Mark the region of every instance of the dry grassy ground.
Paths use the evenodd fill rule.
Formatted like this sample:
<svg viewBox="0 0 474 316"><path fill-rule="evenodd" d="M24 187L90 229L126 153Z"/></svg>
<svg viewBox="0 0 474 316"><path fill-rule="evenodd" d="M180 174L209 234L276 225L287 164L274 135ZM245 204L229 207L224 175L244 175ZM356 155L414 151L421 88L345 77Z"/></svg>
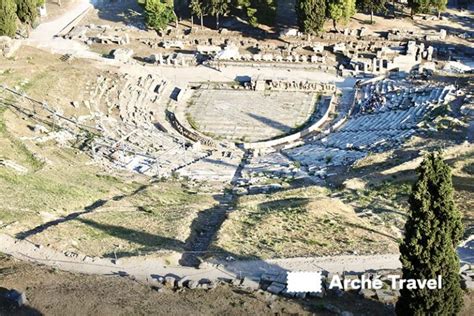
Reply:
<svg viewBox="0 0 474 316"><path fill-rule="evenodd" d="M333 254L354 253L394 253L397 248L397 240L392 231L386 227L373 225L369 220L359 218L353 208L344 204L341 200L327 197L328 190L315 187L310 188L290 190L267 195L247 196L239 199L236 211L232 213L221 229L215 245L240 255L265 258L309 256L321 256Z"/></svg>
<svg viewBox="0 0 474 316"><path fill-rule="evenodd" d="M3 107L0 110L0 159L12 161L28 170L24 175L6 167L0 167L0 231L13 235L25 237L40 244L50 244L58 250L78 251L92 256L109 255L113 252L128 255L160 250L181 249L182 243L188 236L190 224L199 211L212 207L216 202L211 194L198 192L194 189L177 181L152 183L145 177L117 172L113 175L90 163L90 158L75 148L61 148L53 141L37 143L23 138L37 136L29 128L34 122L25 119L17 113Z"/></svg>
<svg viewBox="0 0 474 316"><path fill-rule="evenodd" d="M5 233L25 237L40 244L49 245L60 250L78 251L92 256L109 255L114 251L128 255L160 250L179 249L189 234L189 228L192 221L199 211L212 207L215 202L211 194L198 194L193 190L188 190L179 182L170 182L151 184L144 179L127 180L107 175L96 167L86 165L83 157L73 150L47 148L41 151L41 157L49 160L55 156L55 162L43 165L35 160L32 152L27 151L27 147L12 146L6 156L2 150L0 158L10 159L10 154L14 154L15 161L32 170L23 176L5 167L0 168L0 189L3 193L0 197L0 230ZM0 142L4 143L5 139L0 136ZM28 163L29 158L33 163Z"/></svg>

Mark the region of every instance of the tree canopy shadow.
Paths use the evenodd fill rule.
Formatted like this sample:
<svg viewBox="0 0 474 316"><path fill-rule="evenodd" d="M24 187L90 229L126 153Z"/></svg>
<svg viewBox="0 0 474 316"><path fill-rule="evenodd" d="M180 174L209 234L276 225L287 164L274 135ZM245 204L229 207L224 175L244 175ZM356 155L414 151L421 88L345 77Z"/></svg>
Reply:
<svg viewBox="0 0 474 316"><path fill-rule="evenodd" d="M115 201L119 201L127 197L133 196L141 192L150 186L148 185L142 185L136 189L129 194L125 195L117 195L113 197L109 200L99 199L90 204L80 211L71 213L66 216L53 220L52 220L26 231L20 232L16 234L16 238L21 239L25 239L34 235L41 233L46 230L50 228L69 221L74 220L78 218L83 215L91 213L107 204L111 200Z"/></svg>
<svg viewBox="0 0 474 316"><path fill-rule="evenodd" d="M287 132L293 129L289 126L280 122L274 120L263 116L251 113L247 113L248 116L272 128L278 129L279 130L283 132Z"/></svg>
<svg viewBox="0 0 474 316"><path fill-rule="evenodd" d="M146 30L145 19L144 11L142 6L135 0L91 0L92 5L98 12L99 18L116 23L122 23L127 26L132 26L141 30Z"/></svg>

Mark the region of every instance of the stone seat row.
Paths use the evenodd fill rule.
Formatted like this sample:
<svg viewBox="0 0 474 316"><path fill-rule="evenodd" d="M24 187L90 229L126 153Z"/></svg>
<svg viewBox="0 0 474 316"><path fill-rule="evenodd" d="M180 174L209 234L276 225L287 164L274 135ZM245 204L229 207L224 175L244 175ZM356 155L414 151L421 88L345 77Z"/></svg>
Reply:
<svg viewBox="0 0 474 316"><path fill-rule="evenodd" d="M341 149L349 149L364 150L379 149L383 147L389 147L399 143L401 139L404 139L414 134L414 130L411 129L407 130L376 131L354 132L338 132L330 135L322 140L322 143L330 147L335 147Z"/></svg>
<svg viewBox="0 0 474 316"><path fill-rule="evenodd" d="M419 121L428 109L428 104L416 107L410 107L409 109L401 110L391 110L362 115L358 115L347 122L341 129L341 131L353 131L376 130L402 129L411 128L417 125Z"/></svg>

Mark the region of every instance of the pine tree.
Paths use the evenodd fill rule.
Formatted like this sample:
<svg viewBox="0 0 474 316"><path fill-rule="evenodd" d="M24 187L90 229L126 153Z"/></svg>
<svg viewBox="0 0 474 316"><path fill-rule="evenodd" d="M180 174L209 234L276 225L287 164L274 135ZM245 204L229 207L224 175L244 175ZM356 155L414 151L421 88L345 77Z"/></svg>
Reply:
<svg viewBox="0 0 474 316"><path fill-rule="evenodd" d="M355 0L328 0L328 12L329 16L333 21L334 29L338 30L337 29L337 23L341 22L345 25L349 20L356 12L356 5Z"/></svg>
<svg viewBox="0 0 474 316"><path fill-rule="evenodd" d="M323 28L324 23L326 18L326 0L299 0L297 3L298 22L302 31L308 34L318 34Z"/></svg>
<svg viewBox="0 0 474 316"><path fill-rule="evenodd" d="M417 169L418 179L414 186L409 200L410 206L410 214L405 226L405 236L400 248L403 275L403 279L435 279L440 275L442 279L442 288L434 290L426 289L402 289L400 298L396 306L397 315L455 315L462 306L462 292L460 287L459 264L456 248L462 236L463 231L461 219L462 215L456 208L453 197L453 188L450 167L443 161L440 153L428 155Z"/></svg>
<svg viewBox="0 0 474 316"><path fill-rule="evenodd" d="M16 11L16 5L14 0L0 0L0 36L7 35L5 36L14 37L16 30L16 18L17 20Z"/></svg>
<svg viewBox="0 0 474 316"><path fill-rule="evenodd" d="M21 22L30 24L31 26L35 20L37 16L37 0L16 0L17 8L17 15Z"/></svg>

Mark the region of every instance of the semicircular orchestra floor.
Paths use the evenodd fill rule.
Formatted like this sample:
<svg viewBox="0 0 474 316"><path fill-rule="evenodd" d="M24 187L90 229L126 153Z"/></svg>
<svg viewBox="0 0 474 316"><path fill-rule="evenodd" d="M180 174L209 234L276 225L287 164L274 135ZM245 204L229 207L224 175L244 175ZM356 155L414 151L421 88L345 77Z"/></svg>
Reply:
<svg viewBox="0 0 474 316"><path fill-rule="evenodd" d="M235 141L250 142L265 140L287 134L304 124L311 116L315 112L317 100L317 93L297 92L266 91L199 89L194 94L189 103L187 110L187 117L192 126L201 132L211 137Z"/></svg>

